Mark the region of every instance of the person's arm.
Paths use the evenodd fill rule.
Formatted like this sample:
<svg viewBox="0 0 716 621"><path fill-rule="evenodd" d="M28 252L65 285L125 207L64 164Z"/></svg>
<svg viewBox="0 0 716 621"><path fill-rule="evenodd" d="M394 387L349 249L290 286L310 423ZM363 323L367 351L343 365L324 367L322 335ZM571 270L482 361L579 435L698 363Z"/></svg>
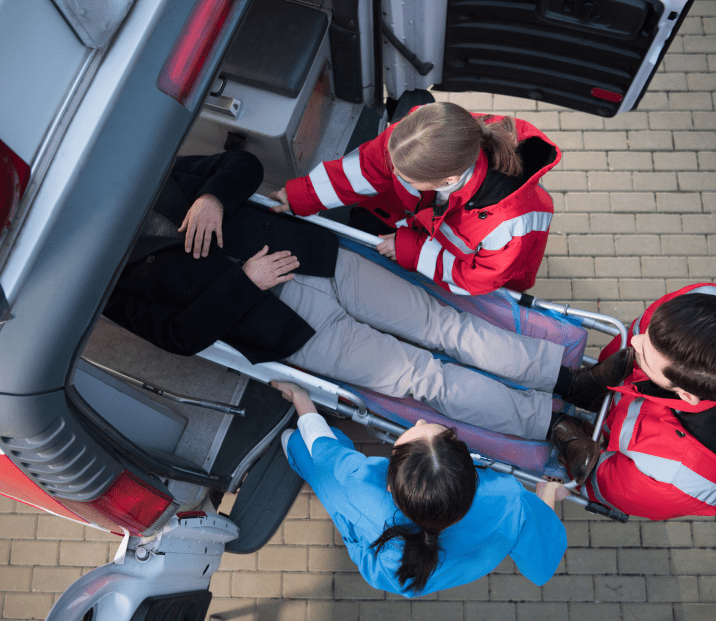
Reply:
<svg viewBox="0 0 716 621"><path fill-rule="evenodd" d="M560 501L568 497L570 493L566 487L560 483L551 481L546 481L542 482L537 482L535 491L536 495L546 503L550 508L554 510L556 501Z"/></svg>
<svg viewBox="0 0 716 621"><path fill-rule="evenodd" d="M223 247L222 224L224 216L231 217L244 202L257 190L263 179L263 169L257 158L245 151L226 152L221 159L218 169L214 163L208 171L192 157L194 169L188 167L185 173L207 176L178 231L185 234L185 252L192 253L195 259L207 256L213 235L215 235L218 247Z"/></svg>
<svg viewBox="0 0 716 621"><path fill-rule="evenodd" d="M409 270L420 272L444 288L458 294L477 295L493 291L515 278L532 271L536 273L537 268L542 258L542 240L538 236L546 237L547 233L537 232L512 238L499 250L482 250L470 255L455 254L443 247L437 236L431 240L427 233L407 227L399 227L395 238L396 258L397 263ZM527 269L532 263L536 263L533 270Z"/></svg>

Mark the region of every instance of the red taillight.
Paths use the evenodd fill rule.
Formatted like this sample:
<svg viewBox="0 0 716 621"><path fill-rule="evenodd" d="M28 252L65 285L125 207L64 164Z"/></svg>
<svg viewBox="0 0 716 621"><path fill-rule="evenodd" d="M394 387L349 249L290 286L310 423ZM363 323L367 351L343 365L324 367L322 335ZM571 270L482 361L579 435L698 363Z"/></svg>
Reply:
<svg viewBox="0 0 716 621"><path fill-rule="evenodd" d="M170 506L172 502L172 498L149 485L125 470L120 475L101 496L91 502L62 501L64 505L78 515L94 523L112 530L116 530L116 525L122 526L133 535L140 535L154 525Z"/></svg>
<svg viewBox="0 0 716 621"><path fill-rule="evenodd" d="M620 102L625 98L622 94L595 87L596 88L592 88L590 92L593 97L612 102Z"/></svg>
<svg viewBox="0 0 716 621"><path fill-rule="evenodd" d="M7 146L4 142L0 141L0 239L9 227L17 211L18 206L26 188L30 177L30 167Z"/></svg>
<svg viewBox="0 0 716 621"><path fill-rule="evenodd" d="M190 16L161 71L157 82L159 89L184 105L200 75L202 69L220 33L234 0L200 0L195 7Z"/></svg>

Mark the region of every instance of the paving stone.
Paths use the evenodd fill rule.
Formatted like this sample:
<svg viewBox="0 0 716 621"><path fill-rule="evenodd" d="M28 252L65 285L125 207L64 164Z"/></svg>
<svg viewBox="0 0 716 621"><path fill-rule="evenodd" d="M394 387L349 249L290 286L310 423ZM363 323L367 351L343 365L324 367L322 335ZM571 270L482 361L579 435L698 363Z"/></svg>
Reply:
<svg viewBox="0 0 716 621"><path fill-rule="evenodd" d="M330 516L326 510L315 495L312 495L310 499L310 515L311 519L330 519Z"/></svg>
<svg viewBox="0 0 716 621"><path fill-rule="evenodd" d="M716 522L695 522L692 524L693 544L696 547L712 547L716 541Z"/></svg>
<svg viewBox="0 0 716 621"><path fill-rule="evenodd" d="M633 187L631 172L607 172L591 171L586 174L589 192L611 191L609 192L620 191L631 191Z"/></svg>
<svg viewBox="0 0 716 621"><path fill-rule="evenodd" d="M614 214L616 213L600 214L589 214L589 228L591 232L596 234L601 233L631 233L636 231L636 220L634 214Z"/></svg>
<svg viewBox="0 0 716 621"><path fill-rule="evenodd" d="M548 274L550 278L592 277L595 275L594 260L592 257L547 257Z"/></svg>
<svg viewBox="0 0 716 621"><path fill-rule="evenodd" d="M10 560L11 540L8 539L4 540L0 539L0 565L9 564Z"/></svg>
<svg viewBox="0 0 716 621"><path fill-rule="evenodd" d="M620 298L626 300L655 300L666 294L664 280L662 279L621 279L619 282L620 294Z"/></svg>
<svg viewBox="0 0 716 621"><path fill-rule="evenodd" d="M639 256L650 255L657 255L661 254L660 245L660 238L655 235L615 235L614 239L616 252L616 256L624 256L635 255Z"/></svg>
<svg viewBox="0 0 716 621"><path fill-rule="evenodd" d="M37 531L37 517L17 514L8 514L6 515L0 515L0 537L11 535L13 539L34 539Z"/></svg>
<svg viewBox="0 0 716 621"><path fill-rule="evenodd" d="M669 277L674 278L690 276L689 268L686 257L643 257L641 261L642 267L642 275L646 278L660 278Z"/></svg>
<svg viewBox="0 0 716 621"><path fill-rule="evenodd" d="M108 562L109 549L106 543L62 541L60 545L60 553L59 564L67 566L83 566L94 567Z"/></svg>
<svg viewBox="0 0 716 621"><path fill-rule="evenodd" d="M634 171L632 175L633 186L635 191L677 191L678 187L677 176L675 172L642 172Z"/></svg>
<svg viewBox="0 0 716 621"><path fill-rule="evenodd" d="M567 212L606 212L611 211L611 202L609 193L592 192L588 193L574 192L565 194L565 208ZM714 203L714 211L716 211L716 197Z"/></svg>
<svg viewBox="0 0 716 621"><path fill-rule="evenodd" d="M563 153L562 162L563 169L568 170L607 170L607 154L602 151L568 151Z"/></svg>
<svg viewBox="0 0 716 621"><path fill-rule="evenodd" d="M516 612L514 603L503 603L483 602L477 603L469 602L465 602L464 607L464 617L465 621L516 621Z"/></svg>
<svg viewBox="0 0 716 621"><path fill-rule="evenodd" d="M716 132L710 131L705 131L683 132L673 131L674 147L677 150L712 150L716 148Z"/></svg>
<svg viewBox="0 0 716 621"><path fill-rule="evenodd" d="M673 621L672 608L671 604L651 603L644 604L642 603L624 603L620 605L621 607L621 618L630 621ZM618 616L613 618L618 620Z"/></svg>
<svg viewBox="0 0 716 621"><path fill-rule="evenodd" d="M568 236L569 253L576 256L581 255L614 255L614 237L611 235L577 235L573 234Z"/></svg>
<svg viewBox="0 0 716 621"><path fill-rule="evenodd" d="M656 196L657 208L658 212L675 212L679 213L688 212L701 212L702 201L698 193L688 193L684 192L674 193L667 193L657 192Z"/></svg>
<svg viewBox="0 0 716 621"><path fill-rule="evenodd" d="M213 614L222 619L229 619L232 621L257 621L256 599L235 599L223 597L213 597L210 604L208 611L207 619L212 619Z"/></svg>
<svg viewBox="0 0 716 621"><path fill-rule="evenodd" d="M548 191L578 191L587 189L587 173L580 171L555 171L553 170L543 177L543 186Z"/></svg>
<svg viewBox="0 0 716 621"><path fill-rule="evenodd" d="M264 546L258 553L258 571L279 571L283 570L292 571L305 571L307 567L308 548L288 546Z"/></svg>
<svg viewBox="0 0 716 621"><path fill-rule="evenodd" d="M649 86L649 89L655 91L684 91L688 89L686 75L685 73L656 73L652 79ZM697 89L701 91L705 89Z"/></svg>
<svg viewBox="0 0 716 621"><path fill-rule="evenodd" d="M577 300L619 299L619 281L615 279L603 279L605 278L595 279L584 278L580 279L575 279L572 284L573 298Z"/></svg>
<svg viewBox="0 0 716 621"><path fill-rule="evenodd" d="M671 573L681 575L716 575L716 549L671 549Z"/></svg>
<svg viewBox="0 0 716 621"><path fill-rule="evenodd" d="M530 295L543 299L549 300L564 299L571 300L572 296L571 291L572 281L568 279L536 279L535 285L529 290Z"/></svg>
<svg viewBox="0 0 716 621"><path fill-rule="evenodd" d="M671 234L682 232L682 217L678 214L656 214L650 213L648 214L636 214L636 232L642 234L658 234L662 233ZM680 195L663 194L657 196L657 203L660 204L659 201L668 201L667 197Z"/></svg>
<svg viewBox="0 0 716 621"><path fill-rule="evenodd" d="M667 279L666 282L667 293L671 293L679 290L688 285L695 284L694 279Z"/></svg>
<svg viewBox="0 0 716 621"><path fill-rule="evenodd" d="M489 576L490 590L490 599L493 601L539 601L541 598L541 589L521 575L499 575L494 573Z"/></svg>
<svg viewBox="0 0 716 621"><path fill-rule="evenodd" d="M473 600L484 601L489 600L489 576L485 576L471 583L443 590L437 594L438 600L461 600L468 601Z"/></svg>
<svg viewBox="0 0 716 621"><path fill-rule="evenodd" d="M653 152L654 169L658 171L690 170L694 170L698 169L698 165L696 153L692 152Z"/></svg>
<svg viewBox="0 0 716 621"><path fill-rule="evenodd" d="M20 567L9 565L5 566L0 566L0 588L4 591L14 591L25 592L30 591L33 567Z"/></svg>
<svg viewBox="0 0 716 621"><path fill-rule="evenodd" d="M518 603L516 609L517 621L569 621L568 607L566 603L562 604L552 603Z"/></svg>
<svg viewBox="0 0 716 621"><path fill-rule="evenodd" d="M250 596L260 598L266 598L281 597L281 586L282 580L281 573L277 572L234 572L232 575L232 582L231 589L233 597L245 597Z"/></svg>
<svg viewBox="0 0 716 621"><path fill-rule="evenodd" d="M615 117L603 119L605 131L637 129L647 129L649 126L649 113L638 111L632 111L616 115Z"/></svg>
<svg viewBox="0 0 716 621"><path fill-rule="evenodd" d="M649 128L652 130L670 130L668 131L690 129L693 127L693 118L691 112L663 111L648 112Z"/></svg>
<svg viewBox="0 0 716 621"><path fill-rule="evenodd" d="M662 254L667 255L704 255L708 254L706 239L705 235L663 235L661 238Z"/></svg>
<svg viewBox="0 0 716 621"><path fill-rule="evenodd" d="M337 599L385 599L385 592L373 588L357 573L336 573L334 576L334 597Z"/></svg>
<svg viewBox="0 0 716 621"><path fill-rule="evenodd" d="M261 621L264 619L275 621L296 621L298 618L302 620L306 618L306 614L307 602L300 600L274 599L257 599L257 621Z"/></svg>
<svg viewBox="0 0 716 621"><path fill-rule="evenodd" d="M562 112L560 115L560 123L561 129L565 131L576 130L599 130L603 129L603 122L601 118L593 115L581 112Z"/></svg>
<svg viewBox="0 0 716 621"><path fill-rule="evenodd" d="M508 556L503 559L493 571L492 574L516 574L517 572L515 564L509 556Z"/></svg>
<svg viewBox="0 0 716 621"><path fill-rule="evenodd" d="M73 583L81 577L83 571L79 568L59 567L35 567L33 571L32 584L32 592L55 593L62 593ZM5 588L4 580L0 579L0 583Z"/></svg>
<svg viewBox="0 0 716 621"><path fill-rule="evenodd" d="M595 584L595 599L600 601L613 602L646 602L645 579L642 577L618 576L595 576L594 580Z"/></svg>
<svg viewBox="0 0 716 621"><path fill-rule="evenodd" d="M334 539L334 526L332 520L308 520L304 521L300 520L286 520L283 525L284 532L283 535L285 543L304 545L328 545L332 543Z"/></svg>
<svg viewBox="0 0 716 621"><path fill-rule="evenodd" d="M669 101L666 93L662 92L648 92L648 90L642 99L639 107L643 110L665 110L669 109Z"/></svg>
<svg viewBox="0 0 716 621"><path fill-rule="evenodd" d="M296 519L304 519L309 517L309 501L312 495L314 497L312 493L300 493L296 498L291 508L285 518L291 520Z"/></svg>
<svg viewBox="0 0 716 621"><path fill-rule="evenodd" d="M454 601L435 602L427 601L411 601L411 621L434 621L438 620L453 621L463 621L463 606L462 602Z"/></svg>
<svg viewBox="0 0 716 621"><path fill-rule="evenodd" d="M596 257L594 260L595 266L594 270L597 278L622 277L638 277L642 275L640 260L638 257Z"/></svg>
<svg viewBox="0 0 716 621"><path fill-rule="evenodd" d="M3 612L3 619L44 619L48 613L53 604L53 595L44 593L8 593L5 597Z"/></svg>
<svg viewBox="0 0 716 621"><path fill-rule="evenodd" d="M709 35L705 36L683 36L684 48L685 53L712 53L716 52L716 36Z"/></svg>
<svg viewBox="0 0 716 621"><path fill-rule="evenodd" d="M627 132L623 131L608 131L594 132L588 131L583 133L583 143L585 149L594 151L603 150L626 150L628 147Z"/></svg>
<svg viewBox="0 0 716 621"><path fill-rule="evenodd" d="M577 132L559 131L551 130L553 131L546 131L545 133L549 139L563 151L574 150L579 150L585 148L582 132L576 131Z"/></svg>
<svg viewBox="0 0 716 621"><path fill-rule="evenodd" d="M549 112L520 111L519 118L528 122L534 125L543 132L558 130L560 127L559 112L555 111Z"/></svg>
<svg viewBox="0 0 716 621"><path fill-rule="evenodd" d="M616 573L617 569L616 560L616 550L612 549L599 549L575 548L566 550L566 558L567 570L569 574L611 574Z"/></svg>
<svg viewBox="0 0 716 621"><path fill-rule="evenodd" d="M613 192L611 195L611 203L613 212L630 212L634 213L643 212L652 212L656 211L656 201L653 193L649 192L631 192L627 193Z"/></svg>
<svg viewBox="0 0 716 621"><path fill-rule="evenodd" d="M713 604L674 604L674 621L713 621L714 617L714 608Z"/></svg>
<svg viewBox="0 0 716 621"><path fill-rule="evenodd" d="M644 151L667 150L673 149L673 140L671 131L630 131L628 134L628 147L630 151ZM610 165L611 163L611 157L614 153L610 153Z"/></svg>
<svg viewBox="0 0 716 621"><path fill-rule="evenodd" d="M617 552L617 561L619 574L655 575L665 575L669 574L669 557L668 550L657 549L653 550L638 548L632 549L619 549Z"/></svg>
<svg viewBox="0 0 716 621"><path fill-rule="evenodd" d="M309 600L307 608L307 621L359 621L360 615L360 604L357 602Z"/></svg>
<svg viewBox="0 0 716 621"><path fill-rule="evenodd" d="M388 619L398 621L410 621L410 601L367 601L360 603L360 615L359 617L361 621L384 621Z"/></svg>
<svg viewBox="0 0 716 621"><path fill-rule="evenodd" d="M31 541L15 540L12 544L10 560L12 565L56 565L58 561L59 549L59 542L55 541Z"/></svg>
<svg viewBox="0 0 716 621"><path fill-rule="evenodd" d="M705 602L716 602L716 576L699 576L698 579L699 596L698 601Z"/></svg>
<svg viewBox="0 0 716 621"><path fill-rule="evenodd" d="M545 601L558 601L562 602L573 601L593 601L594 596L592 580L591 576L561 575L563 576L553 576L542 588L542 599Z"/></svg>
<svg viewBox="0 0 716 621"><path fill-rule="evenodd" d="M713 103L710 93L695 92L685 93L669 93L669 109L674 110L713 110Z"/></svg>
<svg viewBox="0 0 716 621"><path fill-rule="evenodd" d="M712 91L716 90L716 77L710 73L691 73L686 76L688 91Z"/></svg>
<svg viewBox="0 0 716 621"><path fill-rule="evenodd" d="M698 152L698 158L699 170L704 171L711 171L716 170L716 153L710 151Z"/></svg>
<svg viewBox="0 0 716 621"><path fill-rule="evenodd" d="M48 515L39 515L37 519L37 539L84 540L85 530L85 526L81 524L54 516Z"/></svg>
<svg viewBox="0 0 716 621"><path fill-rule="evenodd" d="M648 601L653 602L699 602L698 582L696 576L648 576L646 579Z"/></svg>
<svg viewBox="0 0 716 621"><path fill-rule="evenodd" d="M537 107L536 101L529 99L495 94L493 97L493 105L495 110L536 111Z"/></svg>
<svg viewBox="0 0 716 621"><path fill-rule="evenodd" d="M357 567L351 560L346 547L319 547L313 546L308 548L309 560L309 570L314 571L349 572L353 571L357 571Z"/></svg>
<svg viewBox="0 0 716 621"><path fill-rule="evenodd" d="M468 93L449 93L449 98L450 102L457 104L471 111L484 113L493 111L493 95L489 93L466 92Z"/></svg>
<svg viewBox="0 0 716 621"><path fill-rule="evenodd" d="M226 553L222 555L219 571L253 571L257 569L257 565L258 553L246 554L236 554Z"/></svg>
<svg viewBox="0 0 716 621"><path fill-rule="evenodd" d="M223 572L217 571L212 575L209 589L212 593L213 597L231 597L231 578L232 574L229 572ZM35 570L35 575L37 575L37 570Z"/></svg>
<svg viewBox="0 0 716 621"><path fill-rule="evenodd" d="M707 111L705 112L694 111L692 114L694 129L699 130L711 130L716 129L716 113Z"/></svg>
<svg viewBox="0 0 716 621"><path fill-rule="evenodd" d="M677 173L679 188L684 191L713 191L716 187L716 172L697 172L679 171Z"/></svg>
<svg viewBox="0 0 716 621"><path fill-rule="evenodd" d="M707 70L708 66L705 54L667 54L664 58L664 66L667 72L679 71L694 72L702 72Z"/></svg>
<svg viewBox="0 0 716 621"><path fill-rule="evenodd" d="M587 214L580 214L566 213L564 214L555 214L551 224L550 231L558 234L571 233L590 233L590 216Z"/></svg>
<svg viewBox="0 0 716 621"><path fill-rule="evenodd" d="M284 598L307 599L307 598L318 599L331 599L333 596L333 575L329 573L289 572L283 572L283 585L282 594Z"/></svg>
<svg viewBox="0 0 716 621"><path fill-rule="evenodd" d="M631 522L624 524L615 524L611 522L594 522L589 525L590 542L592 547L600 548L605 547L621 548L626 547L640 547L641 543L639 525L635 523Z"/></svg>

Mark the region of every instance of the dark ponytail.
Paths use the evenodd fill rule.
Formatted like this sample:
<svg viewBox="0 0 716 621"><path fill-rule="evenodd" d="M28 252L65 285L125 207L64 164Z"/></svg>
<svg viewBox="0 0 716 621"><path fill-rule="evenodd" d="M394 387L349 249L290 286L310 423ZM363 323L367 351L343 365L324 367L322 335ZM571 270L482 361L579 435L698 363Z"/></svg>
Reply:
<svg viewBox="0 0 716 621"><path fill-rule="evenodd" d="M415 525L395 524L387 528L371 545L379 553L392 538L401 538L404 543L402 562L395 574L402 586L410 579L409 589L415 593L421 591L440 562L441 549L439 535L444 529L461 520L470 509L477 487L477 480L473 463L465 443L457 439L454 429L447 429L429 440L421 438L395 446L388 467L387 482L396 505Z"/></svg>
<svg viewBox="0 0 716 621"><path fill-rule="evenodd" d="M507 116L497 122L487 124L478 116L477 122L480 129L482 148L490 151L493 169L508 176L516 176L522 173L522 160L517 151L518 141L513 117Z"/></svg>

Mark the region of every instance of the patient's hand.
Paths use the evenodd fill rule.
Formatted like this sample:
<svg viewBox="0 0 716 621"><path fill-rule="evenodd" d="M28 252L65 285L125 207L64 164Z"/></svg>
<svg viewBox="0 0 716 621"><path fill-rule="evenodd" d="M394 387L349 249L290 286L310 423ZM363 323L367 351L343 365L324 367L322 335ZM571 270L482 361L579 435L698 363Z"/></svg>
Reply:
<svg viewBox="0 0 716 621"><path fill-rule="evenodd" d="M281 213L286 212L291 213L291 209L288 200L286 188L284 186L281 190L274 192L268 194L268 198L278 201L282 204L276 207L272 207L272 211L276 213Z"/></svg>
<svg viewBox="0 0 716 621"><path fill-rule="evenodd" d="M296 407L297 414L301 416L307 413L316 413L316 408L305 389L295 384L288 382L281 382L273 379L270 383L271 386L281 391L283 398L293 403Z"/></svg>
<svg viewBox="0 0 716 621"><path fill-rule="evenodd" d="M204 194L195 200L185 217L178 231L180 233L186 232L185 241L185 249L187 253L192 252L195 259L207 256L212 238L212 234L216 234L217 243L219 247L223 248L222 226L223 212L223 207L219 199L210 194Z"/></svg>
<svg viewBox="0 0 716 621"><path fill-rule="evenodd" d="M392 233L378 236L385 240L375 248L379 253L395 261L396 261L396 255L395 240L396 234Z"/></svg>
<svg viewBox="0 0 716 621"><path fill-rule="evenodd" d="M251 280L262 290L266 290L280 283L286 282L293 279L294 275L289 273L298 267L299 263L298 259L287 250L268 254L268 247L266 244L259 252L252 257L244 264L242 269Z"/></svg>

